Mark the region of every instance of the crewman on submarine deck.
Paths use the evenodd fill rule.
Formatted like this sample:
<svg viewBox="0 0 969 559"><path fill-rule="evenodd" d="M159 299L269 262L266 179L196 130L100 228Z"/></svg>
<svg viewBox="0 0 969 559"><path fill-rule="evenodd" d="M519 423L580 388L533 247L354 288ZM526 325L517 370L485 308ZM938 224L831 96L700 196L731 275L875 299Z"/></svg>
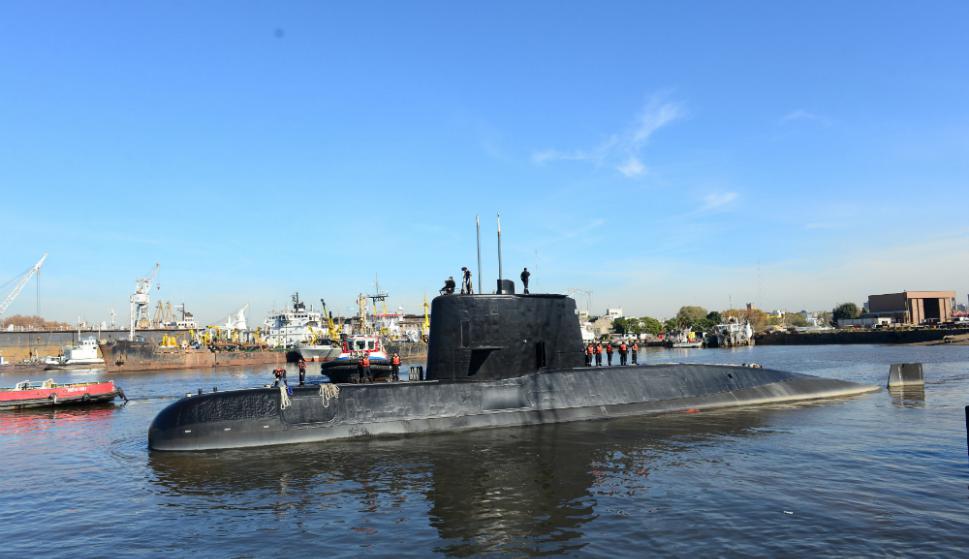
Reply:
<svg viewBox="0 0 969 559"><path fill-rule="evenodd" d="M399 381L399 372L401 360L399 355L396 351L391 358L392 372L392 381Z"/></svg>
<svg viewBox="0 0 969 559"><path fill-rule="evenodd" d="M444 287L438 292L442 295L453 295L456 285L455 280L454 282L453 276L449 276L449 278L445 282Z"/></svg>
<svg viewBox="0 0 969 559"><path fill-rule="evenodd" d="M461 291L461 294L473 294L471 275L471 271L466 267L461 267L463 280Z"/></svg>
<svg viewBox="0 0 969 559"><path fill-rule="evenodd" d="M528 284L529 286L530 271L529 273L526 266L521 273L520 278L523 284L523 294L529 294L529 289Z"/></svg>
<svg viewBox="0 0 969 559"><path fill-rule="evenodd" d="M273 371L274 379L273 387L279 387L280 383L287 384L286 379L286 372L285 368L276 367Z"/></svg>
<svg viewBox="0 0 969 559"><path fill-rule="evenodd" d="M299 376L299 386L305 386L306 367L306 363L304 359L300 358L298 362Z"/></svg>

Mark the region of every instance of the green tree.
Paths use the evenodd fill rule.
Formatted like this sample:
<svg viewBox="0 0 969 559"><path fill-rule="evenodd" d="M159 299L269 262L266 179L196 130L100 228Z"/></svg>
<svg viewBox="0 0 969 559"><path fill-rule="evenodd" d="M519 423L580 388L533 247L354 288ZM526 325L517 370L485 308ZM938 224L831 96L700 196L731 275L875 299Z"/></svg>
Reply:
<svg viewBox="0 0 969 559"><path fill-rule="evenodd" d="M800 327L807 326L807 320L802 313L789 313L785 315L785 323L789 326Z"/></svg>
<svg viewBox="0 0 969 559"><path fill-rule="evenodd" d="M722 319L721 314L717 311L711 311L707 314L706 319L712 322L714 325L722 323Z"/></svg>
<svg viewBox="0 0 969 559"><path fill-rule="evenodd" d="M832 316L835 321L846 319L850 319L857 318L860 314L858 307L854 303L846 302L835 307L832 311Z"/></svg>
<svg viewBox="0 0 969 559"><path fill-rule="evenodd" d="M628 321L625 317L621 317L613 320L612 326L612 330L616 333L624 336L627 332L628 325Z"/></svg>
<svg viewBox="0 0 969 559"><path fill-rule="evenodd" d="M677 320L674 318L666 320L663 324L663 331L670 332L679 328Z"/></svg>
<svg viewBox="0 0 969 559"><path fill-rule="evenodd" d="M706 332L712 329L714 325L719 324L707 318L703 318L696 321L691 325L692 329L696 332Z"/></svg>
<svg viewBox="0 0 969 559"><path fill-rule="evenodd" d="M627 334L636 336L640 335L643 331L643 326L638 318L631 317L626 319L626 330Z"/></svg>
<svg viewBox="0 0 969 559"><path fill-rule="evenodd" d="M707 314L707 310L699 306L684 306L679 309L676 318L678 323L682 326L689 326L700 320L705 319Z"/></svg>
<svg viewBox="0 0 969 559"><path fill-rule="evenodd" d="M651 334L655 336L663 331L663 326L661 322L653 317L646 316L639 319L641 325L644 332Z"/></svg>

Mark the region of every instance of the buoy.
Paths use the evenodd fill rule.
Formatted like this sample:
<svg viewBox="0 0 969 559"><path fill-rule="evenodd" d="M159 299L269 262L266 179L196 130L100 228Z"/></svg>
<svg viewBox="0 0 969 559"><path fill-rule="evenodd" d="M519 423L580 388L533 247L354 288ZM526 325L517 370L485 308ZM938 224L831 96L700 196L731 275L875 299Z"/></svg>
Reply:
<svg viewBox="0 0 969 559"><path fill-rule="evenodd" d="M691 414L700 413L700 410L696 408L690 408L686 410L686 413Z"/></svg>
<svg viewBox="0 0 969 559"><path fill-rule="evenodd" d="M924 386L923 368L921 363L897 363L890 365L890 372L888 382L888 388L904 387L909 386Z"/></svg>

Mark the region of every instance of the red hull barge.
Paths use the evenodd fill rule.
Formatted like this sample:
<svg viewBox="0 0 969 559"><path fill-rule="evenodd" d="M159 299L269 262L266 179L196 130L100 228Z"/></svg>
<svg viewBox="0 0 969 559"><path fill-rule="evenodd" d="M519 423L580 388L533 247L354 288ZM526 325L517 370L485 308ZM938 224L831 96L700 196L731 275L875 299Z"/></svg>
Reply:
<svg viewBox="0 0 969 559"><path fill-rule="evenodd" d="M82 405L112 402L118 396L124 397L123 391L111 381L83 383L58 384L48 380L41 383L33 383L29 381L24 381L11 388L0 388L0 410L48 407L70 405Z"/></svg>

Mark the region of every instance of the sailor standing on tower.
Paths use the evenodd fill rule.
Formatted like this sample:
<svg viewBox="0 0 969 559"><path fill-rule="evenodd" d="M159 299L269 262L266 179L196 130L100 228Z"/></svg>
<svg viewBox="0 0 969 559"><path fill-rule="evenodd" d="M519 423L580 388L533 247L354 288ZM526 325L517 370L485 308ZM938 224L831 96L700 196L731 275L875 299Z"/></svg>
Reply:
<svg viewBox="0 0 969 559"><path fill-rule="evenodd" d="M472 285L471 275L471 271L466 267L462 267L463 277L463 282L461 292L463 294L473 294Z"/></svg>
<svg viewBox="0 0 969 559"><path fill-rule="evenodd" d="M524 294L529 294L529 287L528 289L529 279L531 274L528 271L526 266L521 273L520 278L523 284Z"/></svg>

